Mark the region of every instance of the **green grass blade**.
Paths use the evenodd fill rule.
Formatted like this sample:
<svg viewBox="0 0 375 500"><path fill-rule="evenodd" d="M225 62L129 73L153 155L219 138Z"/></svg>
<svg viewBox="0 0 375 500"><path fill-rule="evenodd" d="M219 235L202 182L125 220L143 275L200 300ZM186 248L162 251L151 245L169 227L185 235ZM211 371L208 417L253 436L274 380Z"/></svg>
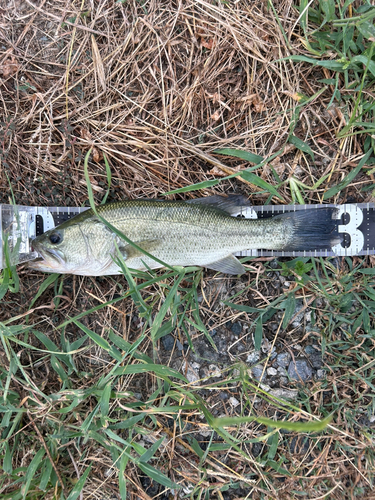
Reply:
<svg viewBox="0 0 375 500"><path fill-rule="evenodd" d="M3 269L0 279L1 284L0 285L0 300L4 297L7 292L9 287L10 277L10 272L8 268L4 268L6 269Z"/></svg>
<svg viewBox="0 0 375 500"><path fill-rule="evenodd" d="M257 321L254 336L254 347L256 351L260 351L261 346L263 338L263 326L262 317L260 316Z"/></svg>
<svg viewBox="0 0 375 500"><path fill-rule="evenodd" d="M94 332L78 321L73 321L73 323L77 326L93 340L98 346L107 351L110 351L111 347L111 345L104 339L99 335Z"/></svg>
<svg viewBox="0 0 375 500"><path fill-rule="evenodd" d="M284 330L288 325L293 316L296 309L296 302L294 293L289 293L288 297L286 299L284 304L285 308L285 312L282 327Z"/></svg>
<svg viewBox="0 0 375 500"><path fill-rule="evenodd" d="M99 405L100 403L101 413L102 417L107 417L109 410L109 404L111 393L111 382L107 383L104 389L100 398Z"/></svg>
<svg viewBox="0 0 375 500"><path fill-rule="evenodd" d="M80 494L84 491L84 485L89 474L91 470L92 464L90 464L90 466L86 469L84 473L79 479L67 498L67 500L76 500Z"/></svg>
<svg viewBox="0 0 375 500"><path fill-rule="evenodd" d="M236 149L228 148L222 148L224 149L220 149L214 150L214 153L223 155L236 157L247 161L253 163L257 164L261 163L264 159L264 157L255 154L250 152Z"/></svg>
<svg viewBox="0 0 375 500"><path fill-rule="evenodd" d="M320 421L306 422L299 422L277 421L264 417L253 417L224 417L212 418L211 424L215 429L218 428L228 427L254 421L264 425L278 429L283 429L298 432L320 432L324 430L331 421L333 417L328 417Z"/></svg>
<svg viewBox="0 0 375 500"><path fill-rule="evenodd" d="M141 470L148 476L153 480L162 485L168 488L173 489L180 489L180 486L172 481L158 470L149 464L141 462L139 462L138 465Z"/></svg>
<svg viewBox="0 0 375 500"><path fill-rule="evenodd" d="M334 196L344 189L356 177L367 161L372 153L371 148L364 156L359 163L357 167L352 170L339 184L331 188L324 193L323 200L326 200Z"/></svg>
<svg viewBox="0 0 375 500"><path fill-rule="evenodd" d="M32 300L30 304L29 309L31 309L40 296L46 291L48 287L56 281L57 281L60 276L60 274L49 274L40 286L36 294Z"/></svg>
<svg viewBox="0 0 375 500"><path fill-rule="evenodd" d="M31 483L37 470L41 465L42 464L42 460L45 454L45 452L44 448L40 448L32 460L27 468L27 470L25 476L25 483L23 487L22 486L23 500L25 500L26 499L28 494Z"/></svg>
<svg viewBox="0 0 375 500"><path fill-rule="evenodd" d="M46 491L48 484L51 480L51 476L53 469L52 464L50 460L45 460L44 462L44 466L42 470L41 477L39 485L39 489L43 490L41 491Z"/></svg>
<svg viewBox="0 0 375 500"><path fill-rule="evenodd" d="M109 163L105 154L103 152L103 156L106 169L107 181L108 186L105 195L102 200L101 204L105 204L107 199L110 192L112 175Z"/></svg>
<svg viewBox="0 0 375 500"><path fill-rule="evenodd" d="M271 185L255 174L245 170L241 172L241 177L251 183L263 189L279 199L284 202L285 201L282 197L277 191L274 186Z"/></svg>
<svg viewBox="0 0 375 500"><path fill-rule="evenodd" d="M180 276L175 282L163 304L156 316L153 322L150 333L151 338L154 342L158 332L159 328L160 328L170 306L172 301L174 299L178 289L181 282L185 276L185 272L186 271L182 270Z"/></svg>
<svg viewBox="0 0 375 500"><path fill-rule="evenodd" d="M120 460L119 469L119 489L121 500L126 500L127 496L127 492L125 475L124 473L129 459L124 452L121 456Z"/></svg>
<svg viewBox="0 0 375 500"><path fill-rule="evenodd" d="M305 153L308 153L311 157L314 162L315 160L314 154L313 152L309 145L294 135L289 136L289 142L294 145L300 150Z"/></svg>
<svg viewBox="0 0 375 500"><path fill-rule="evenodd" d="M119 367L114 370L113 375L135 374L152 372L159 376L163 379L170 377L174 377L187 383L188 383L187 379L183 375L177 371L163 365L152 364L148 364L143 364L129 365L125 367Z"/></svg>
<svg viewBox="0 0 375 500"><path fill-rule="evenodd" d="M162 437L154 443L152 445L147 451L140 456L139 461L139 462L143 462L145 463L149 461L154 455L164 440L166 438Z"/></svg>

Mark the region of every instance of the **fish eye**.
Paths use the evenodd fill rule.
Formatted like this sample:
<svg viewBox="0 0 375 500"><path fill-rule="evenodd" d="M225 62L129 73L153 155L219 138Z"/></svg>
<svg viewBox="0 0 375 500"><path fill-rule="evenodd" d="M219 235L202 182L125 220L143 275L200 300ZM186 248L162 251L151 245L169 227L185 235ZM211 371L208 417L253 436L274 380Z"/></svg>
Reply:
<svg viewBox="0 0 375 500"><path fill-rule="evenodd" d="M53 232L49 237L50 242L53 244L57 244L61 242L62 240L62 235L60 233L56 232Z"/></svg>

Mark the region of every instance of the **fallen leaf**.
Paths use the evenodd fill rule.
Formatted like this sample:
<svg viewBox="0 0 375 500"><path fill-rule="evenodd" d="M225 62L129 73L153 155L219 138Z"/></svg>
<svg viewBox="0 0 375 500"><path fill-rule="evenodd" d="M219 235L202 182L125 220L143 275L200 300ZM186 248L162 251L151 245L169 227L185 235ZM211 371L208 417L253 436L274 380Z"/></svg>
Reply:
<svg viewBox="0 0 375 500"><path fill-rule="evenodd" d="M255 111L258 113L260 113L264 111L266 107L264 101L260 98L258 94L251 94L249 95L243 96L238 100L240 101L244 101L251 106L253 106Z"/></svg>
<svg viewBox="0 0 375 500"><path fill-rule="evenodd" d="M83 127L80 127L80 132L81 138L87 141L92 141L92 136L88 129Z"/></svg>
<svg viewBox="0 0 375 500"><path fill-rule="evenodd" d="M94 147L92 151L93 159L94 162L98 163L103 159L103 155L102 153L98 148Z"/></svg>
<svg viewBox="0 0 375 500"><path fill-rule="evenodd" d="M209 50L211 50L213 46L214 42L212 38L207 41L202 37L201 38L201 45Z"/></svg>
<svg viewBox="0 0 375 500"><path fill-rule="evenodd" d="M285 91L284 93L289 96L294 100L298 102L302 102L302 103L308 100L309 98L309 97L301 93L297 92L293 92Z"/></svg>
<svg viewBox="0 0 375 500"><path fill-rule="evenodd" d="M256 96L253 101L252 104L254 108L257 113L260 113L264 111L266 107L264 101L259 98L259 96Z"/></svg>
<svg viewBox="0 0 375 500"><path fill-rule="evenodd" d="M226 172L223 170L222 170L215 166L214 168L209 171L210 174L217 177L224 177L228 175L228 172ZM240 171L242 167L240 166L236 166L238 167L233 167L231 168L231 172L234 173Z"/></svg>
<svg viewBox="0 0 375 500"><path fill-rule="evenodd" d="M18 63L15 57L11 56L10 58L6 59L0 68L0 70L3 75L5 79L14 74L18 71L19 67Z"/></svg>

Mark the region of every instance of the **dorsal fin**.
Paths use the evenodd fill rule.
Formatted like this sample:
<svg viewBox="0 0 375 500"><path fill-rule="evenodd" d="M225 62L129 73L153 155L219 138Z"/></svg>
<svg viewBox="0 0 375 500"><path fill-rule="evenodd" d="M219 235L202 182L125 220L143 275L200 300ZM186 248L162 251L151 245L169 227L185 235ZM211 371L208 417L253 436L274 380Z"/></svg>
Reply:
<svg viewBox="0 0 375 500"><path fill-rule="evenodd" d="M251 206L250 202L245 196L241 195L230 194L226 196L219 195L215 195L207 197L202 198L198 198L186 201L186 203L195 204L207 205L224 211L231 215L239 213L241 209L246 208Z"/></svg>

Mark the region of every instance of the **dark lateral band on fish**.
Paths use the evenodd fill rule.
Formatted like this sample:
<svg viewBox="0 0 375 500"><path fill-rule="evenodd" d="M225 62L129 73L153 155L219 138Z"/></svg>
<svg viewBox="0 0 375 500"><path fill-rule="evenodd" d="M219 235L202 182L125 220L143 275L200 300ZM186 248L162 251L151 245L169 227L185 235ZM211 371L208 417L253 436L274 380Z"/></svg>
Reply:
<svg viewBox="0 0 375 500"><path fill-rule="evenodd" d="M243 196L232 195L227 197L215 196L187 201L132 200L116 202L97 207L97 213L139 247L139 250L127 243L112 231L89 209L34 239L33 246L42 259L31 263L31 267L42 271L94 276L120 274L121 270L115 261L119 250L128 267L134 269L160 268L161 264L151 259L151 255L172 266L200 266L231 274L242 274L246 270L233 254L249 249L262 249L284 251L311 251L331 248L340 242L341 236L337 230L336 209L322 207L315 210L290 212L267 219L246 219L231 216L250 206ZM140 250L144 250L150 255L146 255Z"/></svg>

